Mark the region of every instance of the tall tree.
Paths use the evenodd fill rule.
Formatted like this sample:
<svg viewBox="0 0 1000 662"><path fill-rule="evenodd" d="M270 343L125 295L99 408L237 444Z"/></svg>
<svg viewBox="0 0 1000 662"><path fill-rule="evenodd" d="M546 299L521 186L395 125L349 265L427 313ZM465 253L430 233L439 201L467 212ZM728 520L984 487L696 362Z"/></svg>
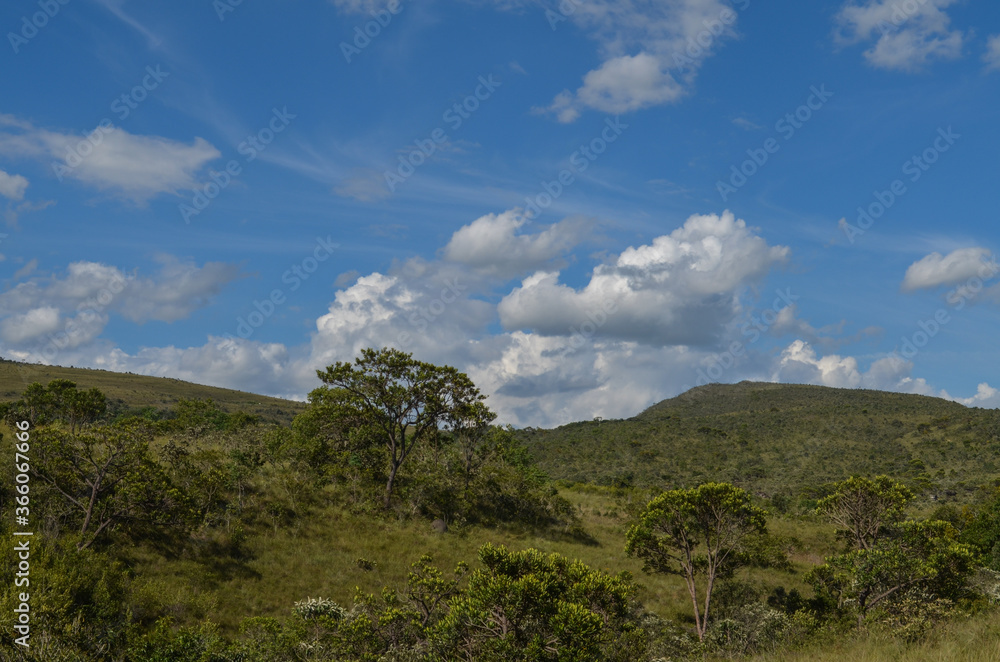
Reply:
<svg viewBox="0 0 1000 662"><path fill-rule="evenodd" d="M341 390L337 402L338 410L380 441L386 451L388 473L384 497L384 507L389 508L400 468L417 446L437 437L442 426L461 418L461 411L480 411L476 404L485 399L467 376L450 366L438 366L413 359L411 354L389 348L378 350L366 348L354 363L339 362L316 374L324 384Z"/></svg>
<svg viewBox="0 0 1000 662"><path fill-rule="evenodd" d="M704 640L710 614L711 600L716 581L747 561L742 545L753 535L766 533L765 512L751 503L750 496L743 490L727 483L707 483L692 489L681 489L665 492L649 502L636 524L627 532L626 553L643 559L645 571L679 575L684 579L690 596L699 640ZM699 588L699 578L705 576L704 586Z"/></svg>

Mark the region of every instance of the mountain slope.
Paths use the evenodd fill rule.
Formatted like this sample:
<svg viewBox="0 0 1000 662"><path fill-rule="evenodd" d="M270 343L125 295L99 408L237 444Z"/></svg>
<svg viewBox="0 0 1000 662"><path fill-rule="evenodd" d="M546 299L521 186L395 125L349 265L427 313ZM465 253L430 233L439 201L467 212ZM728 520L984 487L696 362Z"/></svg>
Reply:
<svg viewBox="0 0 1000 662"><path fill-rule="evenodd" d="M744 382L736 385L707 385L654 405L632 419L575 423L551 430L525 430L520 433L543 468L554 478L573 481L667 487L689 485L708 480L728 480L767 496L811 493L822 484L857 474L868 475L887 473L944 498L969 496L978 486L996 480L1000 453L1000 411L965 408L960 404L926 396L810 386Z"/></svg>
<svg viewBox="0 0 1000 662"><path fill-rule="evenodd" d="M0 359L0 401L16 400L29 384L36 381L45 384L54 379L67 379L75 382L80 389L98 388L112 401L120 401L128 407L170 407L180 399L211 399L227 412L241 410L260 415L263 419L287 423L305 408L305 403L264 396L242 391L200 385L175 379L79 368L25 364Z"/></svg>

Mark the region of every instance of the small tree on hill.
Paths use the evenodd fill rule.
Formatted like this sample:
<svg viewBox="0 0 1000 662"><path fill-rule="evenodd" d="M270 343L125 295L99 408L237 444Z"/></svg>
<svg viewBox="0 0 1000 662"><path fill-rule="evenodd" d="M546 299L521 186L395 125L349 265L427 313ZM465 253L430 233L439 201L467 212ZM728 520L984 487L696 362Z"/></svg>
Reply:
<svg viewBox="0 0 1000 662"><path fill-rule="evenodd" d="M450 366L438 366L412 359L412 355L395 349L384 348L380 350L365 349L354 363L339 362L316 374L324 383L341 391L337 401L337 413L362 426L362 435L378 439L385 449L388 467L383 506L389 508L400 468L417 446L437 437L442 424L464 420L465 412L480 416L484 407L475 406L485 399L467 376Z"/></svg>
<svg viewBox="0 0 1000 662"><path fill-rule="evenodd" d="M11 426L20 420L27 420L32 426L48 424L61 420L69 424L72 432L83 425L95 422L107 412L107 397L95 387L85 391L78 390L75 382L63 379L52 380L46 387L37 382L29 385L18 400L0 406L0 414Z"/></svg>
<svg viewBox="0 0 1000 662"><path fill-rule="evenodd" d="M185 494L173 485L163 468L154 459L149 448L151 433L147 427L133 423L124 425L94 427L76 435L54 428L41 428L34 432L36 460L33 470L36 477L64 500L78 525L78 549L85 549L116 528L137 529L150 526L181 526L191 522L197 516Z"/></svg>
<svg viewBox="0 0 1000 662"><path fill-rule="evenodd" d="M727 483L708 483L692 489L668 491L651 500L640 516L639 523L630 528L627 535L626 552L643 560L645 571L679 575L684 579L690 596L699 640L704 640L710 612L712 594L716 581L747 561L742 545L751 535L766 533L765 512L751 503L750 496L743 490ZM704 586L700 588L698 577L705 576Z"/></svg>
<svg viewBox="0 0 1000 662"><path fill-rule="evenodd" d="M855 549L872 550L885 530L901 521L905 517L904 508L914 497L908 488L883 474L873 480L859 477L852 477L835 485L833 494L821 500L817 506L817 512L827 517L842 528L841 533Z"/></svg>

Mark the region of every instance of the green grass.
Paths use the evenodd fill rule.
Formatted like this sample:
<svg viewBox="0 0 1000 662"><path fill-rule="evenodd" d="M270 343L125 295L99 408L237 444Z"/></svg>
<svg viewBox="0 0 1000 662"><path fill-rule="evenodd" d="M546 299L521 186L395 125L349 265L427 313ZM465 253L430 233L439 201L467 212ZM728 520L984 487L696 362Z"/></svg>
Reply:
<svg viewBox="0 0 1000 662"><path fill-rule="evenodd" d="M640 588L637 598L664 619L690 621L690 599L680 577L644 574L640 562L623 553L628 519L615 497L608 490L570 489L561 493L573 503L591 540L578 540L557 531L542 531L518 526L454 528L444 534L435 533L427 520L389 521L351 512L335 506L320 506L288 528L274 528L262 522L252 529L246 544L247 558L239 562L216 563L217 555L201 561L168 559L147 550L132 550L129 557L141 584L149 585L144 594L158 598L156 604L176 616L181 623L195 623L209 613L228 632L234 632L242 619L251 616L287 617L294 602L310 597L326 597L348 606L352 601L356 587L367 593L379 593L383 586L404 587L411 564L426 552L442 570L449 573L460 560L477 567L477 550L485 543L503 544L514 549L534 548L580 560L595 568L614 573L630 571ZM799 541L792 555L795 571L755 570L742 573L768 590L780 585L810 593L801 576L815 561L832 552L833 528L821 524L799 526L790 520L775 519L771 527L776 534L794 532ZM356 561L361 558L375 562L374 570L364 570Z"/></svg>
<svg viewBox="0 0 1000 662"><path fill-rule="evenodd" d="M0 360L0 401L16 400L30 383L38 381L44 385L55 379L67 379L75 382L80 389L96 388L102 391L110 401L120 401L130 407L144 407L169 408L182 399L211 399L227 412L244 411L258 415L265 419L287 424L296 415L305 409L306 403L259 395L247 392L201 385L170 378L164 378L80 368L25 364Z"/></svg>
<svg viewBox="0 0 1000 662"><path fill-rule="evenodd" d="M909 644L885 635L873 635L847 636L818 643L798 651L786 651L750 658L755 662L993 662L1000 659L1000 614L995 611L971 617L959 617L940 624L924 642Z"/></svg>

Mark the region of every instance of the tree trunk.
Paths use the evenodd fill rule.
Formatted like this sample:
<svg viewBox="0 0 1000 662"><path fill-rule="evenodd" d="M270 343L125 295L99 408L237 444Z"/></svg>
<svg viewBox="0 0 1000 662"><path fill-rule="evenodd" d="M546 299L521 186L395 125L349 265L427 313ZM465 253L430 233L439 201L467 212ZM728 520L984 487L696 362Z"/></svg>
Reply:
<svg viewBox="0 0 1000 662"><path fill-rule="evenodd" d="M395 478L400 464L393 463L390 469L389 476L386 487L386 491L384 499L384 509L389 509Z"/></svg>

